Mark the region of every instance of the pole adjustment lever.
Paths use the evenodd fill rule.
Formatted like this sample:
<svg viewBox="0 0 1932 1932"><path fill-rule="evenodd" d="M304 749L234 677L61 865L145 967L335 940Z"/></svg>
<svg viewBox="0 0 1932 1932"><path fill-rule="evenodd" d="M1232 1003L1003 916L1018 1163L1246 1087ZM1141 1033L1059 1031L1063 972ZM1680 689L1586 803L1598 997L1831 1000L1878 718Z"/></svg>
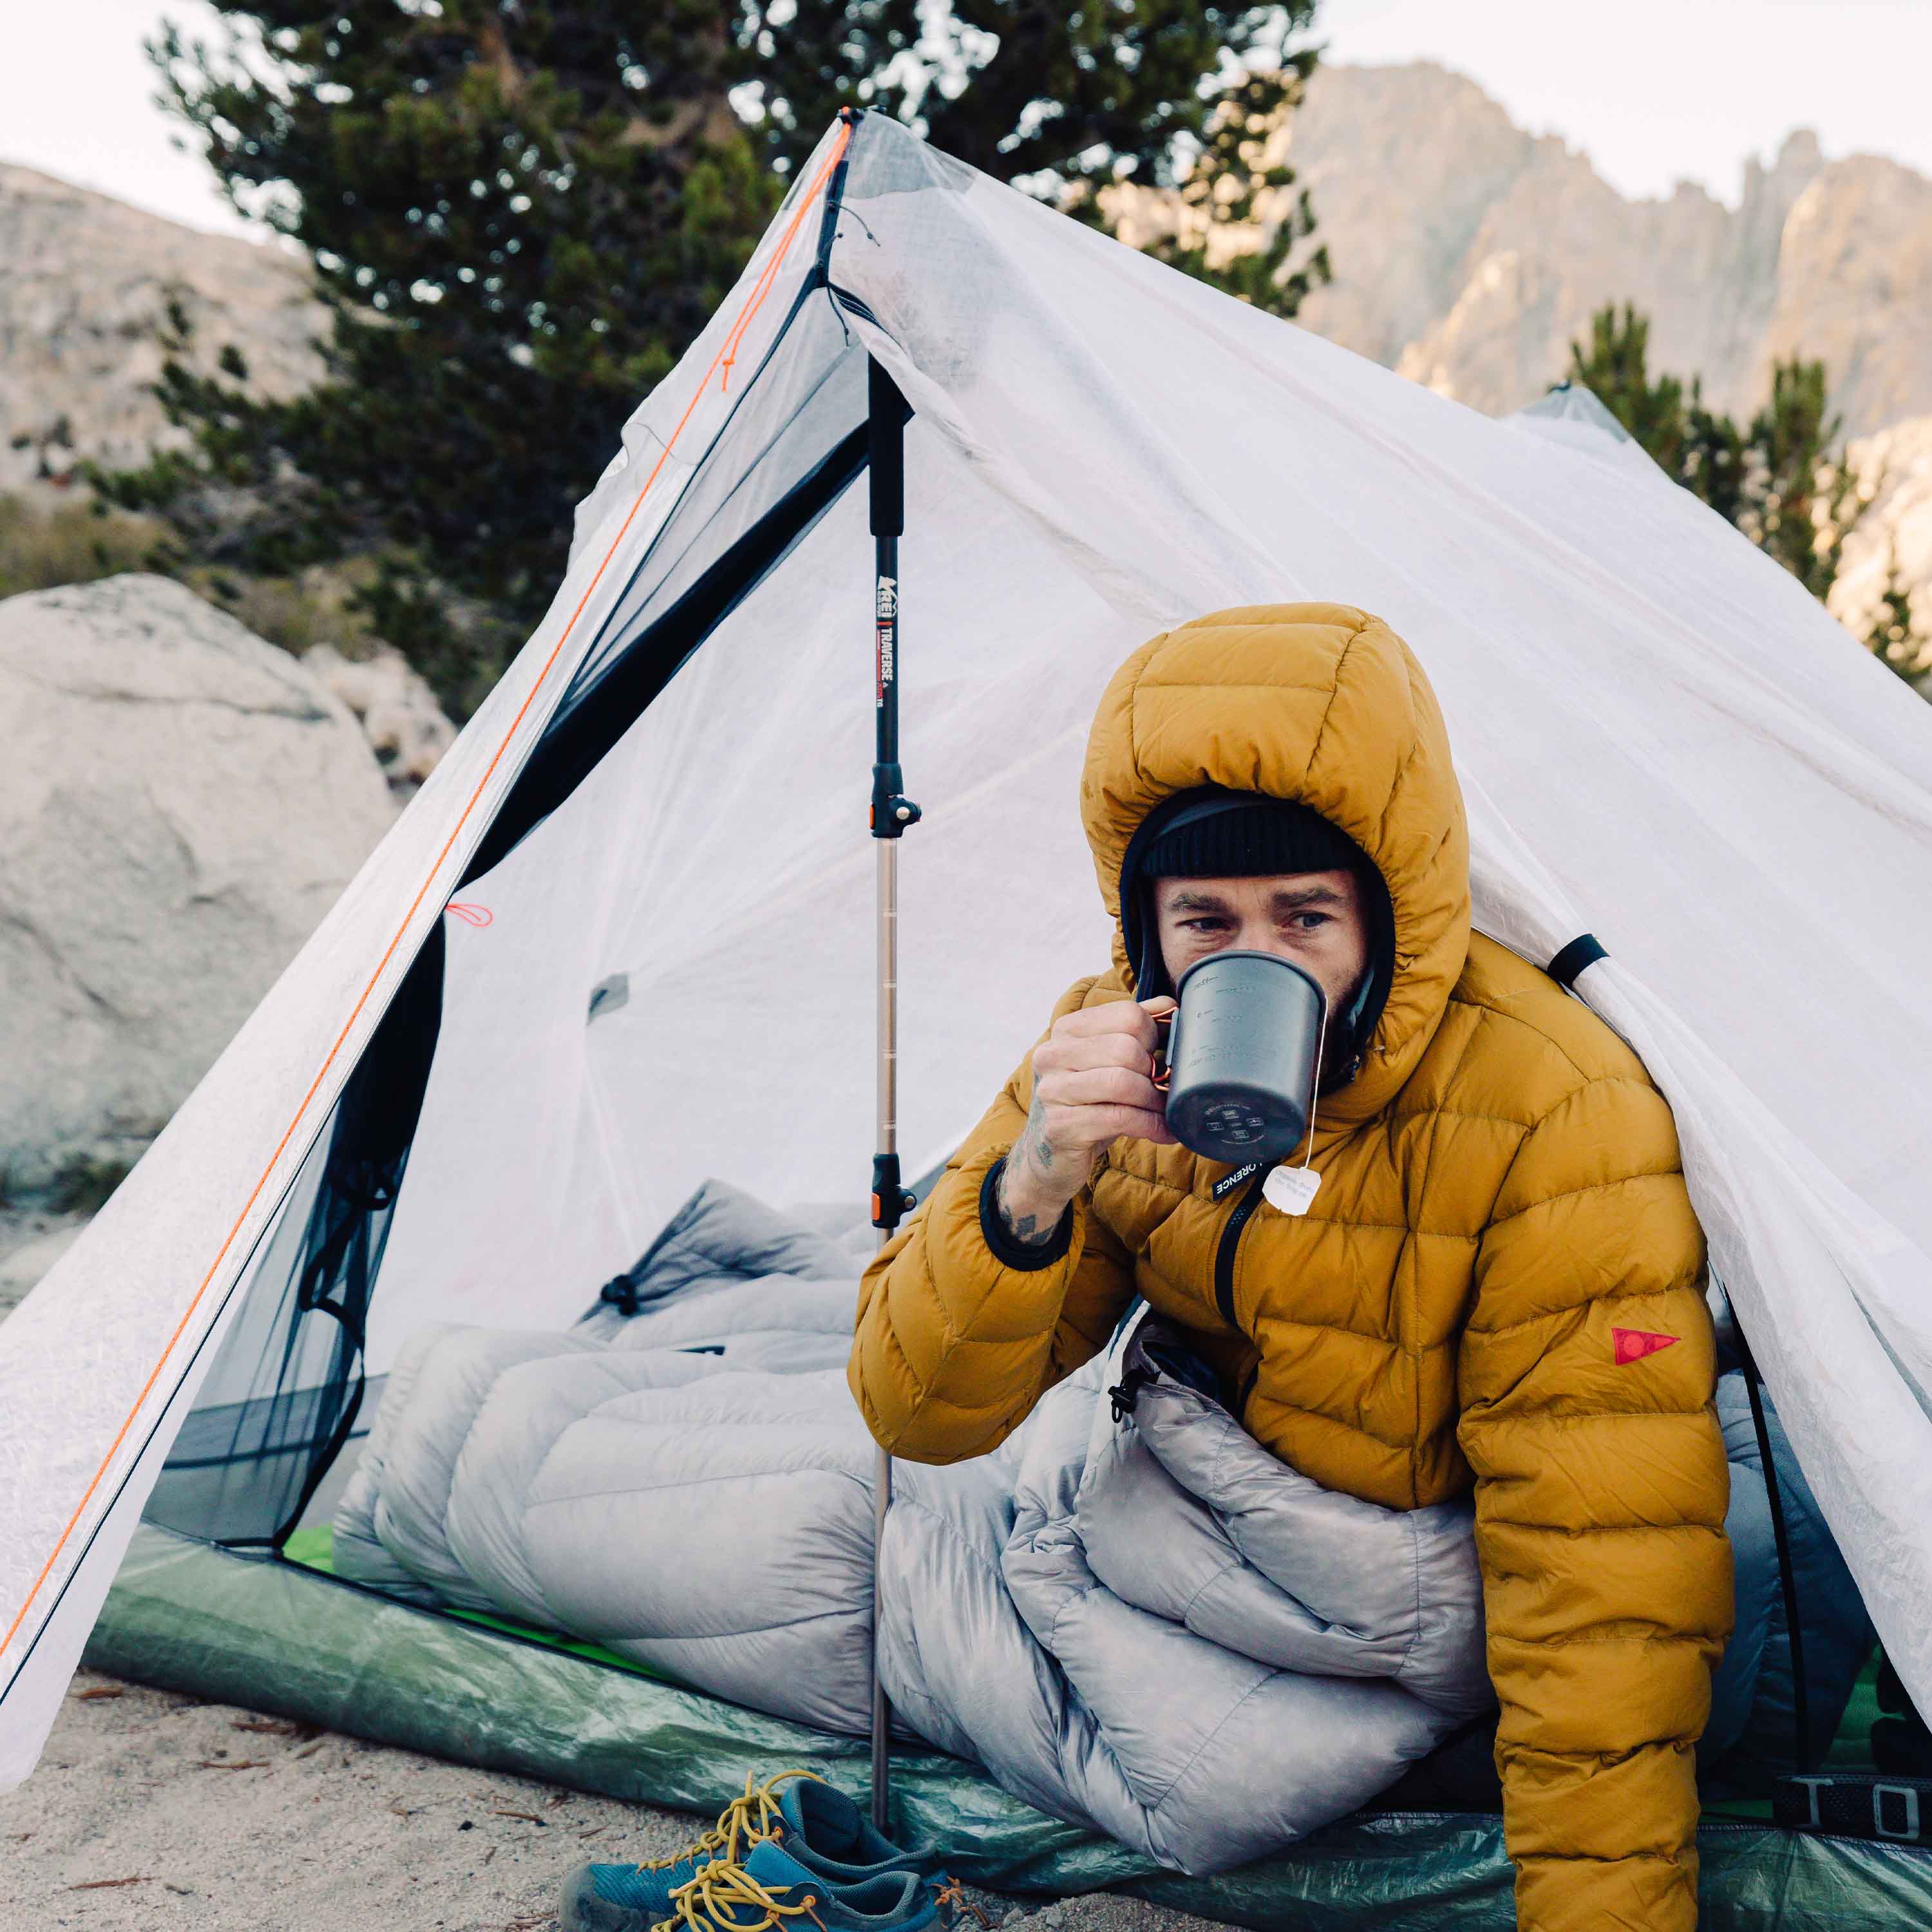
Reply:
<svg viewBox="0 0 1932 1932"><path fill-rule="evenodd" d="M915 1196L902 1185L898 1156L894 1154L875 1155L873 1162L872 1192L872 1226L888 1232L896 1228L902 1219L916 1205Z"/></svg>
<svg viewBox="0 0 1932 1932"><path fill-rule="evenodd" d="M902 794L903 772L898 763L874 764L869 824L874 838L896 838L919 821L922 815L920 808Z"/></svg>

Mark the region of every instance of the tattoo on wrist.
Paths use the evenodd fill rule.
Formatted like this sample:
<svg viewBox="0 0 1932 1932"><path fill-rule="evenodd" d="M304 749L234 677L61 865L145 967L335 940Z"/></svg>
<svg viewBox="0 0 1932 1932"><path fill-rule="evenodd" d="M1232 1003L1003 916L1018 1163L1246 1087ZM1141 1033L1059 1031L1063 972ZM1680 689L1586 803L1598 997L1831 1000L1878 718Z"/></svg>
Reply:
<svg viewBox="0 0 1932 1932"><path fill-rule="evenodd" d="M1009 1158L1010 1166L1017 1160L1023 1171L1028 1169L1042 1175L1051 1172L1055 1156L1044 1130L1045 1102L1036 1096L1022 1134Z"/></svg>
<svg viewBox="0 0 1932 1932"><path fill-rule="evenodd" d="M1002 1172L995 1200L1003 1226L1017 1243L1024 1246L1044 1246L1052 1239L1057 1222L1043 1230L1038 1226L1038 1216L1032 1214L1016 1216L1010 1203L1007 1185L1010 1166Z"/></svg>
<svg viewBox="0 0 1932 1932"><path fill-rule="evenodd" d="M1058 1221L1042 1230L1036 1214L1015 1215L1011 1206L1009 1184L1016 1171L1045 1175L1052 1168L1054 1156L1044 1132L1044 1103L1036 1099L1020 1138L1007 1156L996 1197L1002 1223L1015 1240L1023 1246L1043 1246L1052 1239Z"/></svg>

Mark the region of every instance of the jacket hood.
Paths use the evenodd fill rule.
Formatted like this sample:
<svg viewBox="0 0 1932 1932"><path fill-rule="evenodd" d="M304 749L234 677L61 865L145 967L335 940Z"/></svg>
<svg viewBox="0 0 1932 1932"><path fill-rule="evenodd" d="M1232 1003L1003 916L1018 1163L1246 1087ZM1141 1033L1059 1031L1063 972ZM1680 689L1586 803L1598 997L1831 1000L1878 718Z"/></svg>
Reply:
<svg viewBox="0 0 1932 1932"><path fill-rule="evenodd" d="M1348 834L1380 872L1390 896L1394 925L1394 976L1360 1071L1349 1084L1323 1098L1317 1117L1324 1125L1346 1125L1373 1116L1402 1088L1438 1025L1467 957L1470 914L1466 820L1440 710L1426 677L1408 647L1380 620L1348 606L1300 604L1241 608L1206 616L1150 640L1119 668L1102 698L1090 737L1082 787L1082 814L1104 903L1115 922L1115 964L1128 986L1133 981L1120 932L1121 870L1130 844L1144 818L1174 794L1210 785L1304 802Z"/></svg>

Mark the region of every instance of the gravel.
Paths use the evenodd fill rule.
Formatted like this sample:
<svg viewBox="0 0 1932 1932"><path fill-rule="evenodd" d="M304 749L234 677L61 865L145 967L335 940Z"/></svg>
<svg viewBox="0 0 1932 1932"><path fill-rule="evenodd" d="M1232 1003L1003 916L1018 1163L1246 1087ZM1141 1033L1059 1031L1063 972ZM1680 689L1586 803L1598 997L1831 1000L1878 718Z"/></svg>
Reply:
<svg viewBox="0 0 1932 1932"><path fill-rule="evenodd" d="M0 1799L0 1932L553 1932L561 1880L584 1860L637 1860L676 1850L700 1828L692 1817L472 1769L82 1672L76 1677L39 1768L20 1788ZM1098 1893L1045 1904L979 1891L970 1894L1001 1932L1204 1932L1204 1922L1114 1894Z"/></svg>

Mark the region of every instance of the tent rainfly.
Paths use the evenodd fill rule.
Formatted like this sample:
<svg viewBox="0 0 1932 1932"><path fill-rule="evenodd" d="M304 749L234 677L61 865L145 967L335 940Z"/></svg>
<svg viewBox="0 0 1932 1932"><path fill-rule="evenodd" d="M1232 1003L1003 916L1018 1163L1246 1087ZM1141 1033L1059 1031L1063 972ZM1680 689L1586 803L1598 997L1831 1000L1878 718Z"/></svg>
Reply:
<svg viewBox="0 0 1932 1932"><path fill-rule="evenodd" d="M1588 930L1608 948L1576 991L1638 1049L1673 1105L1710 1250L1810 1482L1906 1688L1932 1707L1932 1078L1923 964L1932 954L1932 718L1785 572L1575 407L1491 421L1180 275L952 162L886 119L848 116L826 134L720 314L625 427L622 448L580 509L570 568L547 617L394 830L127 1182L0 1335L0 1786L28 1774L144 1510L211 1546L272 1551L318 1505L370 1381L426 1323L561 1328L706 1175L782 1202L862 1196L873 1141L873 856L864 832L872 729L872 546L865 501L869 362L904 396L904 760L926 818L906 849L901 908L900 1144L912 1174L944 1156L1072 973L1107 952L1074 796L1084 729L1110 670L1145 637L1204 610L1253 601L1342 600L1385 616L1424 660L1446 712L1470 808L1478 926L1538 963Z"/></svg>

